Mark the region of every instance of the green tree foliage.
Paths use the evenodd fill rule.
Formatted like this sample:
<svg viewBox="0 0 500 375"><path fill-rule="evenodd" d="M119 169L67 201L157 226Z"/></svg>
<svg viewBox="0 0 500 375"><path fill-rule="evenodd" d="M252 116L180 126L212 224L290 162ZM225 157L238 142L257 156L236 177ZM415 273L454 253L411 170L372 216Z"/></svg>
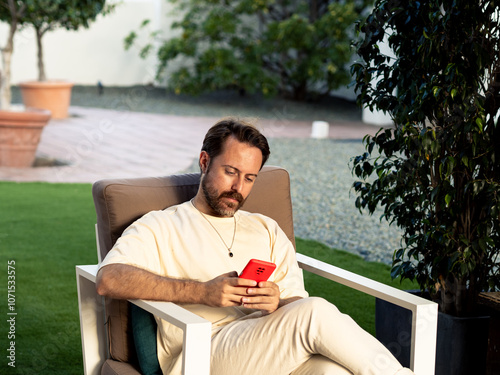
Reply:
<svg viewBox="0 0 500 375"><path fill-rule="evenodd" d="M183 19L172 24L172 30L179 30L179 36L163 42L157 53L158 61L157 79L161 79L166 68L175 60L181 64L168 78L168 85L178 93L197 94L201 92L234 87L242 92L260 92L266 95L280 94L301 100L307 98L310 93L326 93L350 81L350 74L347 66L352 54L351 42L353 35L353 25L365 5L363 0L355 1L239 0L213 0L209 1L195 0L170 0L182 11ZM134 31L126 40L126 49L133 44L137 35ZM149 53L153 48L149 45L142 50L142 55Z"/></svg>
<svg viewBox="0 0 500 375"><path fill-rule="evenodd" d="M358 26L362 36L356 47L363 61L353 65L359 104L385 111L394 119L395 127L380 130L375 137L365 137L366 153L353 159L353 173L361 179L353 185L358 195L355 205L374 214L377 204L384 208L382 217L404 229L402 247L394 252L392 276L417 280L421 288L431 291L444 312L463 316L473 311L479 291L500 289L500 234L500 2L493 0L424 0L407 2L403 0L378 0L372 13ZM379 45L385 36L395 55L395 59L382 54Z"/></svg>

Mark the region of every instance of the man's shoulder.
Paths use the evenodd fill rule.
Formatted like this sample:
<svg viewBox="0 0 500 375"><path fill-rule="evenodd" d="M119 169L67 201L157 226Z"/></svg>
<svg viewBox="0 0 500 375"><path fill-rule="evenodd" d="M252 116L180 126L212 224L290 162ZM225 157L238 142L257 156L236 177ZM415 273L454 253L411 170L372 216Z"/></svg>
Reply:
<svg viewBox="0 0 500 375"><path fill-rule="evenodd" d="M163 209L150 211L143 215L141 219L144 220L148 220L165 219L169 217L173 217L177 215L180 215L184 213L189 210L189 201L183 203L167 207Z"/></svg>
<svg viewBox="0 0 500 375"><path fill-rule="evenodd" d="M273 224L277 224L275 220L272 218L263 214L243 210L239 210L238 212L241 216L243 218L247 220L250 220L263 222Z"/></svg>

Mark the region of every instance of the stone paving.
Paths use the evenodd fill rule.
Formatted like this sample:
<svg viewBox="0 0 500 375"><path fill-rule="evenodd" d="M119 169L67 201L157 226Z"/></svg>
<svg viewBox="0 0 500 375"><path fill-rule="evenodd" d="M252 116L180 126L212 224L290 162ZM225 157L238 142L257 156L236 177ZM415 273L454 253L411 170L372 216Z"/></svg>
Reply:
<svg viewBox="0 0 500 375"><path fill-rule="evenodd" d="M167 175L181 172L191 166L198 155L205 132L219 119L214 117L195 117L145 113L71 106L68 119L58 120L52 119L43 131L41 141L37 150L38 161L48 160L51 165L28 168L12 168L0 167L0 180L21 182L26 181L66 182L92 183L102 178L123 178ZM280 119L260 119L257 125L268 138L307 138L311 136L311 123L304 121L291 121ZM329 139L360 139L367 134L374 134L379 128L354 121L339 121L329 125Z"/></svg>

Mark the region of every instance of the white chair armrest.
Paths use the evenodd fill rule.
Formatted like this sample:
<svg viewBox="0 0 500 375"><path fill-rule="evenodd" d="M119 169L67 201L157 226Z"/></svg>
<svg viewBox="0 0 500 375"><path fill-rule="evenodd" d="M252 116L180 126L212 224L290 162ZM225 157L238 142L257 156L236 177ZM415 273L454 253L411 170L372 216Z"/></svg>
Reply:
<svg viewBox="0 0 500 375"><path fill-rule="evenodd" d="M323 262L299 253L297 253L297 259L300 267L305 270L316 274L365 293L392 303L412 311L412 333L410 366L416 375L433 375L435 372L435 360L437 332L438 305L433 302L392 287Z"/></svg>
<svg viewBox="0 0 500 375"><path fill-rule="evenodd" d="M82 347L84 362L84 374L99 375L103 363L109 357L107 335L105 328L105 315L103 298L97 294L95 286L98 265L88 265L86 266L76 266ZM211 323L173 303L138 300L131 300L131 302L182 329L184 333L183 348L183 375L209 374L210 364Z"/></svg>
<svg viewBox="0 0 500 375"><path fill-rule="evenodd" d="M129 300L133 303L156 316L173 324L183 330L183 345L182 374L187 375L210 374L211 335L211 329L212 323L189 311L173 303L167 302L160 302L140 300Z"/></svg>

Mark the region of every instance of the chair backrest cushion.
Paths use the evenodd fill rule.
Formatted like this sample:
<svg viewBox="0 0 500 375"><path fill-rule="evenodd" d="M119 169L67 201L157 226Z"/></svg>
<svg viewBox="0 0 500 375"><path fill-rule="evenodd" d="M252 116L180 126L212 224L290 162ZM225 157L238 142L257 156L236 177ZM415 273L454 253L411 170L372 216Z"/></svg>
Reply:
<svg viewBox="0 0 500 375"><path fill-rule="evenodd" d="M100 259L103 259L126 228L136 220L145 214L153 210L160 210L186 201L194 197L199 188L200 174L196 173L153 178L115 179L101 180L94 183L92 191L97 217L98 239L100 255ZM247 211L260 213L275 219L295 246L293 223L292 205L290 191L290 179L287 171L278 167L266 166L261 170L252 190L243 208ZM110 338L110 350L112 358L124 362L130 362L135 356L131 334L127 303L123 301L108 300L106 312Z"/></svg>

